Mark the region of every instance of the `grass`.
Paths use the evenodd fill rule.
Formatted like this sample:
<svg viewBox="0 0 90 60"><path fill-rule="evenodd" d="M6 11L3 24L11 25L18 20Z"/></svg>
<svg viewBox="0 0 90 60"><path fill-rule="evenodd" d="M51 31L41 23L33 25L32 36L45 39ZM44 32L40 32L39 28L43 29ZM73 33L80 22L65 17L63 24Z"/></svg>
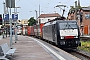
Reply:
<svg viewBox="0 0 90 60"><path fill-rule="evenodd" d="M81 46L78 47L79 49L85 51L90 52L90 40L88 41L81 41Z"/></svg>

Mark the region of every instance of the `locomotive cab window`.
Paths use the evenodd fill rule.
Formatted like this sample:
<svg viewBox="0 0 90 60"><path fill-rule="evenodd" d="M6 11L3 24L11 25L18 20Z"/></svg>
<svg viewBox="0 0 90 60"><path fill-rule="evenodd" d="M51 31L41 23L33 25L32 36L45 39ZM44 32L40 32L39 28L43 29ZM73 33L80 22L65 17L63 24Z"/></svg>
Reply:
<svg viewBox="0 0 90 60"><path fill-rule="evenodd" d="M73 29L77 28L77 23L73 22L61 22L60 24L59 22L60 29Z"/></svg>

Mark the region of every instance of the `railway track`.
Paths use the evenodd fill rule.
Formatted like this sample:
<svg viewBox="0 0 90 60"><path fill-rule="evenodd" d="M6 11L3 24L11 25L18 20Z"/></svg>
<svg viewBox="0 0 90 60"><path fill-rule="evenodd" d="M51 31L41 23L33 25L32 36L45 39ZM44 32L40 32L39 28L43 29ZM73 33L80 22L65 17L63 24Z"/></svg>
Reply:
<svg viewBox="0 0 90 60"><path fill-rule="evenodd" d="M77 49L78 50L69 50L69 52L68 52L65 50L68 54L69 53L74 56L75 56L80 59L83 60L90 60L90 53L82 51ZM52 47L58 50L61 48L56 47L58 46L52 45ZM70 53L70 51L71 51L71 52Z"/></svg>
<svg viewBox="0 0 90 60"><path fill-rule="evenodd" d="M82 60L90 60L90 53L87 53L83 51L79 50L67 50L69 51L65 50L66 52ZM58 50L59 49L61 49L55 46L53 46L54 48Z"/></svg>
<svg viewBox="0 0 90 60"><path fill-rule="evenodd" d="M65 51L70 54L82 60L90 60L90 53L87 53L83 51L76 49L78 50L67 50L69 51L65 50ZM52 43L46 42L49 43L54 49L58 50L61 49L56 46L51 44ZM43 41L42 39L41 41ZM35 37L34 36L34 38L35 38ZM44 42L45 42L45 41L44 40Z"/></svg>
<svg viewBox="0 0 90 60"><path fill-rule="evenodd" d="M77 57L78 58L80 58L82 60L90 60L90 53L87 53L83 51L79 50L73 50L70 52L69 53Z"/></svg>
<svg viewBox="0 0 90 60"><path fill-rule="evenodd" d="M90 59L90 55L83 52L78 51L74 51L77 53L81 55Z"/></svg>

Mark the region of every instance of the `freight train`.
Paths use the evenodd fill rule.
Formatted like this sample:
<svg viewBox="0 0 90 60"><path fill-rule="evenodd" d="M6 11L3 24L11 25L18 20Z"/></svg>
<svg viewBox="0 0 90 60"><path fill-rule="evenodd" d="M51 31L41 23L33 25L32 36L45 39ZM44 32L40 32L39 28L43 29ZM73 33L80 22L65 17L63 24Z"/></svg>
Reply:
<svg viewBox="0 0 90 60"><path fill-rule="evenodd" d="M59 47L62 48L66 48L66 49L70 48L75 49L79 46L81 45L80 40L80 33L78 25L76 21L74 20L65 20L55 19L55 20L47 22L48 23L43 24L43 23L39 25L29 26L29 30L27 27L27 35L32 35L33 32L33 36L37 36L36 37L44 39L55 44Z"/></svg>

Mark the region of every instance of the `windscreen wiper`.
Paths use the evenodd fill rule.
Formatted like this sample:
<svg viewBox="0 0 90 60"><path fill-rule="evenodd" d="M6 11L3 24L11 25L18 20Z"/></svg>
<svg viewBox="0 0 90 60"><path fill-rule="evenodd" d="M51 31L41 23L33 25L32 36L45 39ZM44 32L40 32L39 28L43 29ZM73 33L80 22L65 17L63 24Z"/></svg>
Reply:
<svg viewBox="0 0 90 60"><path fill-rule="evenodd" d="M68 25L66 23L64 30L65 30Z"/></svg>
<svg viewBox="0 0 90 60"><path fill-rule="evenodd" d="M70 26L72 30L73 29L74 30L73 26L72 28L70 24L67 25L69 25L68 29Z"/></svg>

